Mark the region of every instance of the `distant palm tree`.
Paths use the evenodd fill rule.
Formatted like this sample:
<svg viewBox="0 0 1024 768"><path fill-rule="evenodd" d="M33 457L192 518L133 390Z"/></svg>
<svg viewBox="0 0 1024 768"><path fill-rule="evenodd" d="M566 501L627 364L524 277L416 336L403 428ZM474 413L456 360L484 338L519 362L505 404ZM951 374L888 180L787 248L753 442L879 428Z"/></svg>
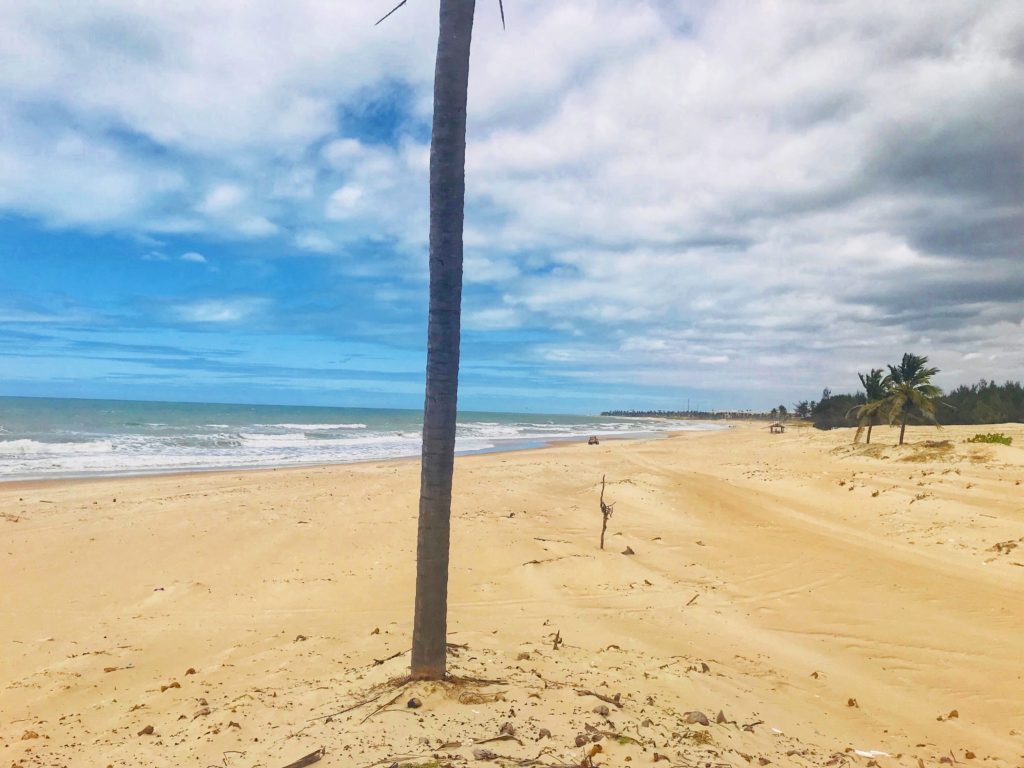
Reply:
<svg viewBox="0 0 1024 768"><path fill-rule="evenodd" d="M934 414L935 400L941 393L941 389L931 383L931 377L938 373L939 369L925 367L928 361L927 357L905 353L899 366L888 365L890 372L882 381L887 390L885 411L890 424L901 423L899 445L903 445L906 425L909 418L916 414L939 426Z"/></svg>
<svg viewBox="0 0 1024 768"><path fill-rule="evenodd" d="M476 0L440 0L440 21L434 83L433 118L430 157L429 296L427 358L417 549L417 571L411 666L413 679L443 679L446 673L446 630L452 476L453 477L460 347L467 104L470 48Z"/></svg>
<svg viewBox="0 0 1024 768"><path fill-rule="evenodd" d="M865 390L866 402L853 408L850 412L858 421L858 427L855 434L854 443L858 442L866 425L867 429L866 444L870 444L872 428L886 413L888 406L887 397L888 393L884 381L882 369L873 369L867 374L859 373L858 376Z"/></svg>

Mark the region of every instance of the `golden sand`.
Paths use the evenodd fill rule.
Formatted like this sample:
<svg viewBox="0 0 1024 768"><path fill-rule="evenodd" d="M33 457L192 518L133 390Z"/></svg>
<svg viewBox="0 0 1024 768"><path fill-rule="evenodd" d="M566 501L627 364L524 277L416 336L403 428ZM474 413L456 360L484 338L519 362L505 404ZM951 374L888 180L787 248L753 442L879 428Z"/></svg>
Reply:
<svg viewBox="0 0 1024 768"><path fill-rule="evenodd" d="M945 762L1024 766L1024 436L1021 425L908 430L909 445L897 449L894 430L875 428L873 446L851 446L852 431L796 429L774 436L759 426L740 424L726 432L680 433L662 440L567 444L539 451L460 458L456 469L449 625L455 683L394 685L408 667L419 464L412 461L289 470L1 485L0 498L0 766L205 766L279 768L323 747L321 766L580 764L694 766L827 765L933 766ZM614 505L605 552L598 550L600 476ZM1014 447L966 444L964 439L981 430L1012 434Z"/></svg>

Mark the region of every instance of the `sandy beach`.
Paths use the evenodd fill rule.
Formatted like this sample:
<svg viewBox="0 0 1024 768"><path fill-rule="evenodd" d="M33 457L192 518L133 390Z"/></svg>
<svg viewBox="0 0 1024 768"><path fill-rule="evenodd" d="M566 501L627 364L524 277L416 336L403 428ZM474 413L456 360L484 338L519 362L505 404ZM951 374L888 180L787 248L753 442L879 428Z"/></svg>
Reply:
<svg viewBox="0 0 1024 768"><path fill-rule="evenodd" d="M742 422L727 431L678 433L663 439L565 444L542 450L462 457L456 468L449 620L452 683L395 685L409 665L419 464L409 461L282 470L0 485L0 766L203 766L280 768L322 748L321 766L486 765L653 764L673 766L1024 764L1024 426L909 428L908 445L896 448L897 430L875 428L872 446L852 446L852 430L789 429L783 436ZM599 551L601 475L614 508L605 551ZM978 431L1001 431L1014 437L1013 447L964 443Z"/></svg>

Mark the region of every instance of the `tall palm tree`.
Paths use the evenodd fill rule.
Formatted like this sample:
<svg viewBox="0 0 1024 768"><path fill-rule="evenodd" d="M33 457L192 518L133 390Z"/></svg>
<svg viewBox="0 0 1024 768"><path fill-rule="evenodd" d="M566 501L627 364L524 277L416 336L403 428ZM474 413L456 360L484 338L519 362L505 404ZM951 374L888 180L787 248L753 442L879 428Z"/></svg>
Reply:
<svg viewBox="0 0 1024 768"><path fill-rule="evenodd" d="M888 404L887 397L888 393L884 382L882 369L872 369L868 374L858 373L859 378L865 390L866 402L853 408L850 413L858 420L858 427L855 434L854 443L858 442L866 425L867 429L866 444L870 444L872 428L887 411Z"/></svg>
<svg viewBox="0 0 1024 768"><path fill-rule="evenodd" d="M927 357L905 353L899 366L888 365L890 372L881 382L889 390L886 399L887 405L885 409L890 425L899 422L901 427L900 431L899 444L903 445L906 425L909 418L916 414L939 426L934 414L935 400L941 393L941 389L931 383L931 377L938 373L938 369L925 367L928 361Z"/></svg>
<svg viewBox="0 0 1024 768"><path fill-rule="evenodd" d="M460 341L465 183L466 121L470 48L476 0L440 0L440 22L435 71L429 182L430 210L429 241L429 269L430 277L427 356L417 551L417 569L411 669L413 679L442 679L446 672L446 630L451 498L455 440Z"/></svg>

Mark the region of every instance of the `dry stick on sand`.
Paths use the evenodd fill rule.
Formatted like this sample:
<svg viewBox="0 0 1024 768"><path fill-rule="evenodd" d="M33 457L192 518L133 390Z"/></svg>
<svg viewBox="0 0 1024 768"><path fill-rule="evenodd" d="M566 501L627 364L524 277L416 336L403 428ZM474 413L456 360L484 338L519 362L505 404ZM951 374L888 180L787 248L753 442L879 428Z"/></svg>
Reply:
<svg viewBox="0 0 1024 768"><path fill-rule="evenodd" d="M618 708L622 708L621 698L621 694L616 694L613 698L587 689L575 689L575 692L580 696L592 696L602 701L613 705Z"/></svg>
<svg viewBox="0 0 1024 768"><path fill-rule="evenodd" d="M360 725L364 723L372 717L380 713L399 700L405 691L400 691L398 694L386 702L370 712L360 721Z"/></svg>
<svg viewBox="0 0 1024 768"><path fill-rule="evenodd" d="M300 759L285 766L282 768L304 768L314 763L319 762L325 753L325 748L320 748L320 749L301 758Z"/></svg>
<svg viewBox="0 0 1024 768"><path fill-rule="evenodd" d="M325 715L310 718L307 722L311 723L320 720L324 720L328 718L332 718L347 713L365 705L376 701L383 697L388 690L385 689L373 696L359 701L352 705L341 710Z"/></svg>
<svg viewBox="0 0 1024 768"><path fill-rule="evenodd" d="M600 505L602 516L602 525L600 541L600 549L604 550L604 542L608 519L612 516L614 504L606 504L603 499L606 484L604 474L602 477L602 486L600 500Z"/></svg>

